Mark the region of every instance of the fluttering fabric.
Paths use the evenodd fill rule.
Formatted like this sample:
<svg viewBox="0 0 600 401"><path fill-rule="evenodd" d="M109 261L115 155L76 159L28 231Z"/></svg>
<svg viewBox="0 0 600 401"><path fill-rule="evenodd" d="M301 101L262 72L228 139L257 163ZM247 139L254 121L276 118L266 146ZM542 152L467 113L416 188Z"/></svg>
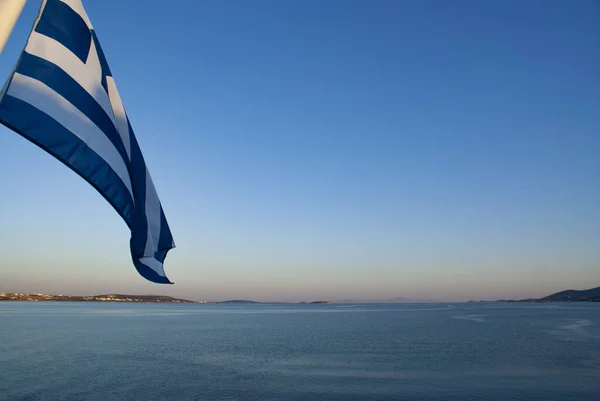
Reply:
<svg viewBox="0 0 600 401"><path fill-rule="evenodd" d="M130 248L134 266L142 277L157 283L170 283L163 266L167 252L175 246L164 212L97 37L80 0L44 0L42 4L26 46L11 75L0 93L0 122L46 151L77 173L97 190L113 207L126 223L131 231Z"/></svg>

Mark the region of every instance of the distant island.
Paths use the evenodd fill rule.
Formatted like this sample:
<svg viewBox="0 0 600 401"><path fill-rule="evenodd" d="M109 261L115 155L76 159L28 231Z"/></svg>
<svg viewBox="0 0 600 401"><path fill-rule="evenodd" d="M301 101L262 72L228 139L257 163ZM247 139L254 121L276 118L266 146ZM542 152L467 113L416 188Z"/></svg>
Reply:
<svg viewBox="0 0 600 401"><path fill-rule="evenodd" d="M218 302L216 303L228 304L232 303L233 304L288 304L286 305L292 304L296 304L292 302L263 302L247 300L227 300L229 301L224 301ZM309 302L303 301L304 302L299 302L299 304L329 304L332 302L328 301L313 301Z"/></svg>
<svg viewBox="0 0 600 401"><path fill-rule="evenodd" d="M242 304L259 304L260 302L248 300L230 300L226 301L222 301L219 303L225 303Z"/></svg>
<svg viewBox="0 0 600 401"><path fill-rule="evenodd" d="M208 302L198 302L165 296L153 295L133 295L111 294L88 296L51 295L38 293L33 294L17 293L8 293L0 292L0 301L59 301L82 302L134 302L157 303L183 303L187 304L204 303Z"/></svg>
<svg viewBox="0 0 600 401"><path fill-rule="evenodd" d="M300 302L300 304L331 304L331 302L329 301L317 301L307 302L303 301L305 302Z"/></svg>
<svg viewBox="0 0 600 401"><path fill-rule="evenodd" d="M565 290L540 298L531 298L516 300L505 299L494 301L478 301L481 302L533 302L537 303L550 302L600 302L600 287L596 287L588 290ZM470 300L468 303L472 303L477 301Z"/></svg>
<svg viewBox="0 0 600 401"><path fill-rule="evenodd" d="M567 290L555 293L542 298L534 299L534 298L508 302L600 302L600 287L590 289L586 290Z"/></svg>

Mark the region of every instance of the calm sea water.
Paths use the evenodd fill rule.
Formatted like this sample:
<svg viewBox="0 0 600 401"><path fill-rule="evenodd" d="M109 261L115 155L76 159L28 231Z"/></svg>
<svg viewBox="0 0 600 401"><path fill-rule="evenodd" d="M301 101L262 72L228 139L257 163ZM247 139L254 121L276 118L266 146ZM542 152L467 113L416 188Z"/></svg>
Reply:
<svg viewBox="0 0 600 401"><path fill-rule="evenodd" d="M251 305L238 306L68 303L20 303L0 302L0 399L29 401L136 400L228 400L426 400L533 400L538 401L559 400L600 401L600 304L485 304L421 305Z"/></svg>

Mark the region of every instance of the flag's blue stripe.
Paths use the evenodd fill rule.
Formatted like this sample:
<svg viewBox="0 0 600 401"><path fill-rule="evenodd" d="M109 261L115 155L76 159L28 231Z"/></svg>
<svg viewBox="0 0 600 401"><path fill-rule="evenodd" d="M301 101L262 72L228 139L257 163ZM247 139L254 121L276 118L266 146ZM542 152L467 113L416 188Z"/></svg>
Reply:
<svg viewBox="0 0 600 401"><path fill-rule="evenodd" d="M54 39L63 45L75 54L82 62L86 62L90 48L92 38L90 30L84 20L66 4L57 0L47 0L46 5L39 21L35 29L36 32Z"/></svg>
<svg viewBox="0 0 600 401"><path fill-rule="evenodd" d="M121 156L124 162L128 165L129 159L121 138L114 124L105 111L89 93L61 68L46 60L28 53L24 52L16 71L18 73L33 78L45 84L66 99L91 120L107 137L115 147Z"/></svg>
<svg viewBox="0 0 600 401"><path fill-rule="evenodd" d="M133 258L140 258L151 255L145 255L145 250L148 231L148 226L146 214L146 167L144 159L138 144L129 124L131 148L131 163L129 167L130 175L132 178L132 189L136 207L134 211L131 240L130 245Z"/></svg>
<svg viewBox="0 0 600 401"><path fill-rule="evenodd" d="M166 249L164 250L160 250L156 252L155 253L154 258L155 256L155 259L162 263L164 262L167 252L171 249Z"/></svg>
<svg viewBox="0 0 600 401"><path fill-rule="evenodd" d="M15 97L5 94L0 103L0 121L56 158L69 167L94 187L113 207L125 221L130 228L133 223L134 205L129 191L120 178L105 161L82 141L52 118L31 105Z"/></svg>
<svg viewBox="0 0 600 401"><path fill-rule="evenodd" d="M158 245L158 249L168 249L172 248L173 244L173 238L170 231L167 220L161 205L161 230Z"/></svg>
<svg viewBox="0 0 600 401"><path fill-rule="evenodd" d="M106 77L108 76L112 76L111 72L105 57L104 53L100 44L94 31L91 31L92 36L96 49L102 72L102 76L101 83L107 93L108 93L108 89Z"/></svg>
<svg viewBox="0 0 600 401"><path fill-rule="evenodd" d="M165 284L172 284L169 279L165 277L160 275L150 268L143 264L137 259L133 258L133 262L136 269L140 275L148 280L156 283ZM164 259L160 261L162 263Z"/></svg>

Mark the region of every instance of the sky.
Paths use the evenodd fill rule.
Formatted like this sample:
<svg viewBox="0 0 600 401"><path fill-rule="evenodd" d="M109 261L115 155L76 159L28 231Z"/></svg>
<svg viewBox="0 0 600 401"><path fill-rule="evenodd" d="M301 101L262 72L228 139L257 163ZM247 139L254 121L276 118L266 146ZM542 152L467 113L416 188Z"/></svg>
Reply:
<svg viewBox="0 0 600 401"><path fill-rule="evenodd" d="M271 301L408 298L418 300L453 301L541 296L568 288L583 289L600 286L600 2L583 0L473 1L240 0L216 1L181 0L169 3L154 1L83 1L103 49L155 184L177 245L168 255L164 268L175 285L150 284L134 270L129 253L129 229L105 200L81 178L40 149L4 127L0 127L0 291L61 293L82 295L105 293L162 294L197 300L249 299ZM0 81L5 81L24 46L41 2L29 0L0 59Z"/></svg>

